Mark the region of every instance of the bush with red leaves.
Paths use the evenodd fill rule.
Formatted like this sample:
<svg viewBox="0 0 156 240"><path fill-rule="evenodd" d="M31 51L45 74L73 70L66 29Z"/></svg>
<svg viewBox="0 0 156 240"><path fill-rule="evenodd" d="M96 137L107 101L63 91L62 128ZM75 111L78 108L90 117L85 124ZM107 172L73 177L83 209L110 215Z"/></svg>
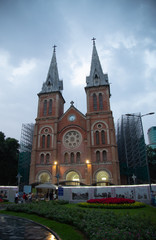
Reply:
<svg viewBox="0 0 156 240"><path fill-rule="evenodd" d="M93 203L108 204L130 204L135 203L135 200L128 199L124 198L118 198L114 197L116 198L109 198L95 199L91 199L86 202L89 203Z"/></svg>

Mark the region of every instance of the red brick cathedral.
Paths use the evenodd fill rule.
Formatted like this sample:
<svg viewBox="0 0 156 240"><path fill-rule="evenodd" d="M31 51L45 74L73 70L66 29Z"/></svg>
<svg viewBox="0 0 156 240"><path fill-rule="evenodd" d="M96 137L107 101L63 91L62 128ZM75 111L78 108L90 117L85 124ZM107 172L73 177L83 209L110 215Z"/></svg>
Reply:
<svg viewBox="0 0 156 240"><path fill-rule="evenodd" d="M85 88L87 104L87 112L85 115L78 110L72 101L68 110L64 113L64 107L65 101L62 94L63 87L63 83L59 78L56 58L55 45L46 81L43 84L41 92L38 95L39 99L38 104L38 110L34 132L33 144L31 157L30 176L30 184L49 182L54 184L58 183L62 185L101 185L120 184L119 166L116 141L114 123L112 113L110 109L110 87L107 74L104 74L99 59L95 44L95 39L93 39L93 47L91 63L90 74L86 79L86 86Z"/></svg>

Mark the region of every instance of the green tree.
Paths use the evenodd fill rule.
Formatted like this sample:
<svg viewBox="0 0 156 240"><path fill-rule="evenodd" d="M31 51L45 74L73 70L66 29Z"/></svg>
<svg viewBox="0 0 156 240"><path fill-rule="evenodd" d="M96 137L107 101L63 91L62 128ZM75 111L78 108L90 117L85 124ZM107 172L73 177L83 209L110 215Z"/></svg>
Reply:
<svg viewBox="0 0 156 240"><path fill-rule="evenodd" d="M17 183L17 177L16 179L18 169L18 165L19 149L19 145L18 140L17 140L13 138L5 138L5 136L3 132L0 132L0 185L16 185Z"/></svg>
<svg viewBox="0 0 156 240"><path fill-rule="evenodd" d="M151 182L152 183L156 183L156 147L154 150L152 147L148 146L146 147L147 151L147 156L149 167Z"/></svg>

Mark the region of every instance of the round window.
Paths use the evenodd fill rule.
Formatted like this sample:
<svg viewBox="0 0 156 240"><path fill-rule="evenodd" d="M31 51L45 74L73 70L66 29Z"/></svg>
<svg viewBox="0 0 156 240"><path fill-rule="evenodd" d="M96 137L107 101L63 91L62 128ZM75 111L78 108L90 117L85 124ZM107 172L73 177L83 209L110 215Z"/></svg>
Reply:
<svg viewBox="0 0 156 240"><path fill-rule="evenodd" d="M78 147L81 143L82 139L82 135L77 131L73 130L68 132L63 136L63 142L65 147L69 148L73 148Z"/></svg>

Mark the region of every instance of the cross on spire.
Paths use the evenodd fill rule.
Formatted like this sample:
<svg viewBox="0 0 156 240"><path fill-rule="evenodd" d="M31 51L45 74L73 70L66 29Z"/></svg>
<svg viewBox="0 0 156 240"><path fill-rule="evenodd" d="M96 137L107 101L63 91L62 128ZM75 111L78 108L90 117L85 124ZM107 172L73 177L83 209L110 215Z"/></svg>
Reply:
<svg viewBox="0 0 156 240"><path fill-rule="evenodd" d="M55 50L57 46L55 45L52 47L54 48L54 52L56 52L56 50Z"/></svg>
<svg viewBox="0 0 156 240"><path fill-rule="evenodd" d="M95 40L97 39L93 37L92 42L93 40L93 45L95 45Z"/></svg>
<svg viewBox="0 0 156 240"><path fill-rule="evenodd" d="M74 102L75 101L71 101L70 103L72 107L74 103Z"/></svg>

